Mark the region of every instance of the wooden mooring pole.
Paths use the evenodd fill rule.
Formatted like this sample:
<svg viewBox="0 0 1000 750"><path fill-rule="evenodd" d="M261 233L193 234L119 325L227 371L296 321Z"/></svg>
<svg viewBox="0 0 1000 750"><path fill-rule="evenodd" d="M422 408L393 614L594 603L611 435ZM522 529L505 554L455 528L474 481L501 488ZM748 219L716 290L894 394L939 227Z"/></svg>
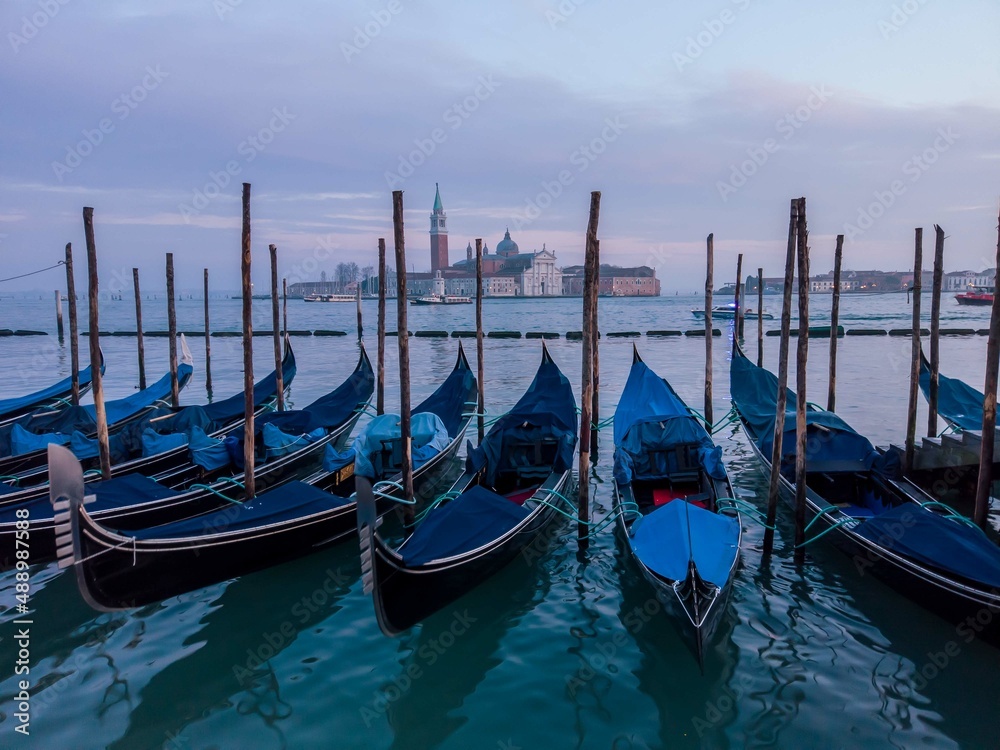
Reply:
<svg viewBox="0 0 1000 750"><path fill-rule="evenodd" d="M837 366L837 356L839 325L839 311L841 291L842 260L844 235L837 235L835 251L831 314L828 392L827 410L833 412L836 405L835 401Z"/></svg>
<svg viewBox="0 0 1000 750"><path fill-rule="evenodd" d="M270 284L271 294L273 347L275 364L277 400L277 411L285 411L284 388L282 365L282 354L279 309L276 244L269 244L270 268Z"/></svg>
<svg viewBox="0 0 1000 750"><path fill-rule="evenodd" d="M589 486L593 396L593 339L595 335L593 306L596 300L595 282L596 278L596 246L601 193L595 190L591 195L590 209L585 248L585 269L583 299L581 405L579 453L578 545L582 550L589 544Z"/></svg>
<svg viewBox="0 0 1000 750"><path fill-rule="evenodd" d="M592 384L593 393L591 414L594 425L600 424L599 394L600 378L599 354L600 334L598 309L599 305L600 273L600 241L594 237L594 279L591 289L591 295L592 335L591 339L592 353L592 365L593 369ZM591 432L591 461L597 461L599 429L592 427Z"/></svg>
<svg viewBox="0 0 1000 750"><path fill-rule="evenodd" d="M61 297L62 295L60 290L56 289L54 294L55 298L57 329L57 335L60 343L62 343L64 339L64 332L63 315Z"/></svg>
<svg viewBox="0 0 1000 750"><path fill-rule="evenodd" d="M209 301L209 272L207 268L203 268L204 318L205 355L206 383L206 390L210 401L211 399L212 387L211 364L211 343L210 324Z"/></svg>
<svg viewBox="0 0 1000 750"><path fill-rule="evenodd" d="M399 354L400 389L400 419L402 450L402 461L403 495L405 499L414 499L411 433L409 347L404 227L403 191L393 191L393 218L395 253L395 258L397 269L397 334ZM409 528L413 526L415 515L412 505L404 505L404 521Z"/></svg>
<svg viewBox="0 0 1000 750"><path fill-rule="evenodd" d="M920 321L921 307L922 249L922 228L915 228L914 277L912 288L912 318L910 374L905 448L903 473L908 474L912 471L915 449L920 359L921 353Z"/></svg>
<svg viewBox="0 0 1000 750"><path fill-rule="evenodd" d="M362 302L361 284L357 282L355 295L356 297L357 335L359 344L363 339L363 325Z"/></svg>
<svg viewBox="0 0 1000 750"><path fill-rule="evenodd" d="M737 340L742 340L744 336L744 287L742 281L742 275L743 255L741 252L738 256L738 261L736 278L735 303L734 338L733 347L734 352L737 344Z"/></svg>
<svg viewBox="0 0 1000 750"><path fill-rule="evenodd" d="M289 333L288 332L288 291L287 278L282 278L282 333L285 344L285 348L287 351Z"/></svg>
<svg viewBox="0 0 1000 750"><path fill-rule="evenodd" d="M998 370L1000 366L1000 217L998 217L998 237L996 257L993 301L992 306L987 351L981 448L974 514L974 521L982 528L986 528L993 477L993 465L995 441Z"/></svg>
<svg viewBox="0 0 1000 750"><path fill-rule="evenodd" d="M788 361L792 288L794 280L798 226L798 199L792 199L790 207L790 215L788 232L781 318L781 331L778 364L778 384L776 404L776 417L774 426L764 547L765 556L769 555L773 546L774 530L780 487L780 475L787 395Z"/></svg>
<svg viewBox="0 0 1000 750"><path fill-rule="evenodd" d="M710 233L707 238L707 264L705 288L705 356L704 393L704 415L706 426L709 430L714 423L713 396L713 319L712 315L714 276L714 233Z"/></svg>
<svg viewBox="0 0 1000 750"><path fill-rule="evenodd" d="M757 338L757 366L763 367L764 324L763 311L764 313L764 297L763 268L758 267L758 306L757 311L758 315Z"/></svg>
<svg viewBox="0 0 1000 750"><path fill-rule="evenodd" d="M253 357L253 324L251 263L252 259L251 244L251 216L250 209L251 183L243 183L242 188L241 278L242 294L242 329L244 384L244 473L245 497L248 501L255 496L255 445Z"/></svg>
<svg viewBox="0 0 1000 750"><path fill-rule="evenodd" d="M146 378L144 356L144 337L142 321L142 314L141 295L139 281L139 269L134 267L132 271L135 302L136 333L137 339L137 361L138 365L139 389L142 390L146 388Z"/></svg>
<svg viewBox="0 0 1000 750"><path fill-rule="evenodd" d="M173 255L172 253L166 253L166 279L167 295L169 351L169 363L171 386L171 404L174 409L179 408L179 393L177 349L176 297L175 293Z"/></svg>
<svg viewBox="0 0 1000 750"><path fill-rule="evenodd" d="M796 558L800 561L804 556L807 479L807 425L806 418L807 396L807 367L809 320L809 253L805 198L799 198L797 241L798 304L799 319L798 326L796 382L796 449L795 472L795 534Z"/></svg>
<svg viewBox="0 0 1000 750"><path fill-rule="evenodd" d="M106 480L111 478L111 467L107 418L103 393L103 386L101 370L101 355L99 335L99 291L98 272L92 207L84 207L83 217L88 263L89 341L93 400L94 398L101 476Z"/></svg>
<svg viewBox="0 0 1000 750"><path fill-rule="evenodd" d="M80 394L79 372L80 368L77 304L73 266L72 247L71 243L67 243L65 247L65 261L67 286L69 330L71 358L71 403L75 406L79 406ZM98 361L98 370L101 365Z"/></svg>
<svg viewBox="0 0 1000 750"><path fill-rule="evenodd" d="M941 298L943 282L943 258L945 237L944 231L939 225L935 225L935 248L931 305L930 338L930 377L928 391L928 424L927 433L929 437L937 436L938 414L938 400L940 353L939 343L940 333L940 320Z"/></svg>
<svg viewBox="0 0 1000 750"><path fill-rule="evenodd" d="M378 270L379 278L377 336L377 380L376 411L378 415L384 414L385 366L385 347L386 289L387 276L386 265L386 250L384 237L378 239Z"/></svg>
<svg viewBox="0 0 1000 750"><path fill-rule="evenodd" d="M476 280L477 286L475 315L476 315L477 374L478 393L477 408L477 427L478 445L483 443L485 432L484 353L484 341L482 311L483 281L482 248L482 238L476 238Z"/></svg>

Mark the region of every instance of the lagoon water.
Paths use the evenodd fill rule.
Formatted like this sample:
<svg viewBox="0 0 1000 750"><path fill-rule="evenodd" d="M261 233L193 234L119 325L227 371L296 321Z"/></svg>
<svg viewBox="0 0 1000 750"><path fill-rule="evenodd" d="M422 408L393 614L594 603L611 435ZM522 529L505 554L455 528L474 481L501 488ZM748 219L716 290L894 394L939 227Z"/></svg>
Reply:
<svg viewBox="0 0 1000 750"><path fill-rule="evenodd" d="M583 748L997 748L1000 651L959 637L955 628L866 576L823 541L810 546L804 567L793 565L790 513L781 506L775 555L761 567L762 529L746 520L742 558L727 616L709 650L703 675L611 532L598 535L585 553L577 553L575 527L566 522L550 547L530 565L520 559L446 610L396 640L382 637L361 586L356 542L134 611L95 613L80 598L71 573L38 564L31 569L31 735L13 733L17 687L13 574L0 573L0 746L36 748L437 748L497 750ZM838 412L879 445L903 441L910 339L846 337L839 341ZM306 404L345 379L357 359L354 305L289 302L290 329L345 329L348 337L293 337L299 370L291 389L292 404ZM703 338L602 339L600 418L611 417L627 375L633 341L647 361L695 408L702 406ZM563 334L581 328L579 299L487 301L485 330L557 331L564 337L547 343L557 363L578 386L582 349ZM0 398L28 392L68 374L69 352L50 337L0 338ZM487 339L485 353L487 409L500 414L520 396L537 366L541 344L533 340ZM689 311L700 299L692 296L637 300L601 299L601 331L698 328ZM911 318L905 295L844 298L840 320L846 328L906 328ZM767 485L739 428L727 427L717 436L739 495L763 508ZM453 366L456 339L411 339L413 399L426 397ZM942 370L981 389L985 368L985 336L943 337ZM106 397L127 396L136 386L135 338L104 338ZM51 296L0 301L0 328L55 329ZM242 387L240 339L212 338L214 395L224 397ZM473 329L474 307L409 308L410 330ZM591 489L598 520L610 512L611 428L602 431ZM826 403L828 341L810 341L808 400ZM728 412L728 335L714 340L716 418ZM945 296L942 326L986 328L989 309L962 308ZM101 330L134 330L132 301L101 303ZM204 339L189 338L197 372L181 398L186 404L204 402ZM239 300L212 300L214 330L238 330ZM152 380L166 370L166 339L146 338L147 374ZM387 406L398 402L396 339L387 339ZM201 300L182 300L178 305L180 330L201 328ZM163 297L144 302L145 329L166 329ZM270 339L257 337L254 372L261 376L274 366ZM365 340L374 357L375 301L365 301ZM813 297L813 324L828 323L830 297ZM256 326L270 329L269 301L257 301ZM777 363L778 338L765 338L766 365ZM395 305L389 302L389 330L395 330ZM769 296L767 306L776 313L781 300ZM475 342L464 342L474 365ZM917 426L927 425L923 402Z"/></svg>

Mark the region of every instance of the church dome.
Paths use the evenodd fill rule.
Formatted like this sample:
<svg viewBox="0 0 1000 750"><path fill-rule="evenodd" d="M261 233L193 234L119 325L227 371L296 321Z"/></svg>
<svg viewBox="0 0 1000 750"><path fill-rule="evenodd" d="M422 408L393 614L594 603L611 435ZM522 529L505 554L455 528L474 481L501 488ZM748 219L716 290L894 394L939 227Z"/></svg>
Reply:
<svg viewBox="0 0 1000 750"><path fill-rule="evenodd" d="M496 254L498 255L507 256L519 254L519 249L517 243L512 240L508 229L505 233L504 239L499 242L496 247Z"/></svg>

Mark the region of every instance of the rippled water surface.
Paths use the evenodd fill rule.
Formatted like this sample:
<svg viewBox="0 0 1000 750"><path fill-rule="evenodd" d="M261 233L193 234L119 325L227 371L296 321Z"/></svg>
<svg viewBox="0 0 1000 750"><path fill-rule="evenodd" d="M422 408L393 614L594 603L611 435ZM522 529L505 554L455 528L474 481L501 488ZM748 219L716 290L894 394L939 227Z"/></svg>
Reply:
<svg viewBox="0 0 1000 750"><path fill-rule="evenodd" d="M51 748L335 747L340 748L740 748L996 748L1000 694L1000 651L959 637L955 628L855 570L850 561L821 542L811 546L803 568L792 564L792 523L782 507L774 556L761 566L762 529L745 521L742 562L730 606L701 672L612 533L601 533L582 554L569 523L533 565L520 559L449 608L397 639L382 637L361 587L356 542L134 611L100 615L83 604L71 575L41 564L32 568L31 736L14 735L14 582L11 572L0 576L0 746ZM903 440L910 339L846 337L839 342L838 412L879 445ZM346 378L356 359L354 306L289 302L290 329L345 329L349 337L293 337L300 370L290 390L293 403L306 404ZM601 418L611 417L627 374L634 340L646 361L698 409L702 403L704 339L644 337L601 341ZM69 354L52 337L0 339L0 397L19 395L67 375ZM487 408L500 414L522 394L539 362L539 341L487 339L485 355ZM698 328L690 313L696 297L601 301L602 331ZM579 300L487 302L485 330L578 331ZM844 299L841 319L846 328L904 328L910 324L905 295ZM426 396L453 366L456 339L411 339L413 399ZM729 426L718 437L739 495L763 508L766 485L742 433ZM943 371L981 388L985 367L985 336L943 338ZM104 338L107 397L124 396L136 387L135 338ZM55 329L50 299L0 301L0 328ZM212 339L214 394L227 397L241 386L239 339ZM409 309L411 330L474 329L473 306ZM604 429L591 481L597 519L610 511L611 429ZM808 399L826 403L828 342L813 340L810 347ZM728 412L728 338L714 339L716 418ZM574 383L580 383L581 345L563 338L548 343L553 356ZM989 310L960 308L945 298L943 326L985 328ZM101 330L133 330L132 301L102 303ZM190 338L197 371L182 400L204 402L204 339ZM214 328L237 330L239 300L213 300ZM166 339L146 338L147 372L154 379L166 369ZM182 331L201 328L201 301L184 299L177 307ZM387 343L387 404L398 401L395 338ZM262 376L274 363L269 339L256 338L255 371ZM165 329L165 301L146 301L145 328ZM366 343L374 358L375 303L365 301ZM828 322L830 298L813 299L813 323ZM764 338L767 364L777 362L777 338ZM270 329L268 302L261 301L256 326ZM756 323L747 321L749 348L755 347Z"/></svg>

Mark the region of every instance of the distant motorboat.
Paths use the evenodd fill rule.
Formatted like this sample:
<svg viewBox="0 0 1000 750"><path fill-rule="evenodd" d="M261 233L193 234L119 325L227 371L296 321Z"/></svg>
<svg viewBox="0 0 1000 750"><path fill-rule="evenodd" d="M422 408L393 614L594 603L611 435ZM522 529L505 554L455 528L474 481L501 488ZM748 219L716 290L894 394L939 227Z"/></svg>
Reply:
<svg viewBox="0 0 1000 750"><path fill-rule="evenodd" d="M304 302L354 302L356 299L355 295L349 294L311 294L303 297Z"/></svg>
<svg viewBox="0 0 1000 750"><path fill-rule="evenodd" d="M712 307L712 314L713 318L722 319L734 319L736 316L736 306L734 302L727 305L721 305ZM742 314L745 319L758 319L771 320L775 317L765 310L759 313L755 310L751 308L745 308ZM692 313L695 318L701 319L705 319L705 311L698 309L692 309Z"/></svg>
<svg viewBox="0 0 1000 750"><path fill-rule="evenodd" d="M410 304L415 305L440 305L463 304L470 304L473 302L472 298L465 296L432 294L427 296L415 298L410 300Z"/></svg>
<svg viewBox="0 0 1000 750"><path fill-rule="evenodd" d="M981 306L992 305L994 298L994 292L988 287L975 287L970 291L955 295L956 302L962 305Z"/></svg>

